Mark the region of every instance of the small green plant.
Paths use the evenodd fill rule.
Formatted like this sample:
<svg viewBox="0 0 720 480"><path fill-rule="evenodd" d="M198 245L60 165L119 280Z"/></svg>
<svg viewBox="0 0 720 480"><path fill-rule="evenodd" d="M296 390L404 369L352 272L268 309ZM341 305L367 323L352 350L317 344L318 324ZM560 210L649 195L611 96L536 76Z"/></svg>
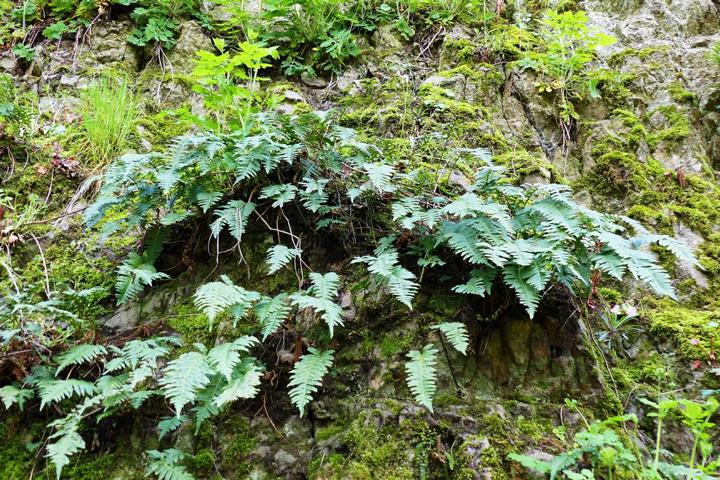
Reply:
<svg viewBox="0 0 720 480"><path fill-rule="evenodd" d="M550 460L540 460L529 455L511 454L509 458L534 471L548 475L550 479L561 478L576 480L601 478L614 479L677 479L681 478L708 479L716 478L720 470L720 459L711 438L715 433L711 430L716 426L708 420L718 409L719 404L713 397L701 402L684 399L660 399L657 403L644 399L640 401L652 409L647 416L657 419L654 448L648 451L642 448L644 435L638 430L638 420L634 413L610 418L590 424L585 420L586 429L574 435L566 451L556 455ZM693 435L694 441L691 452L668 452L662 445L664 423L672 418L673 414L680 414L683 423Z"/></svg>
<svg viewBox="0 0 720 480"><path fill-rule="evenodd" d="M18 43L13 46L12 51L14 55L23 60L29 63L33 61L35 53L35 49L23 43Z"/></svg>
<svg viewBox="0 0 720 480"><path fill-rule="evenodd" d="M560 122L565 129L566 140L569 140L569 123L578 120L579 116L575 109L575 103L588 98L595 98L599 96L598 81L590 64L594 60L597 49L615 43L615 38L587 26L588 18L584 11L570 11L560 12L548 10L541 23L536 47L521 52L519 60L514 63L523 70L529 69L539 74L535 86L539 92L553 94L555 98Z"/></svg>
<svg viewBox="0 0 720 480"><path fill-rule="evenodd" d="M114 158L121 154L130 146L135 124L138 117L138 101L128 82L123 79L100 78L95 85L89 87L81 92L80 97L81 102L79 110L81 121L79 127L69 136L69 148L81 158L83 166L90 171L95 171L103 167Z"/></svg>
<svg viewBox="0 0 720 480"><path fill-rule="evenodd" d="M267 47L262 43L256 41L257 35L252 31L248 31L248 40L238 43L236 52L227 52L225 42L217 37L213 42L220 54L198 50L196 62L192 75L197 82L194 90L202 95L209 114L202 118L195 118L196 122L210 129L218 131L230 128L240 128L246 123L246 119L251 113L256 112L262 103L262 99L258 90L259 82L266 80L259 76L259 70L270 66L266 59L279 57L275 47Z"/></svg>

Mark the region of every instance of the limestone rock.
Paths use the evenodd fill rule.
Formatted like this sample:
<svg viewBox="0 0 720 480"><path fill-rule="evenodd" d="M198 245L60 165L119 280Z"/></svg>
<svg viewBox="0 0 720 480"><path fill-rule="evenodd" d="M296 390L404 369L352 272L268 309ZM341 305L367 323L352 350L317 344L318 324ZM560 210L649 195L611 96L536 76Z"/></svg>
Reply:
<svg viewBox="0 0 720 480"><path fill-rule="evenodd" d="M168 56L170 71L175 72L189 74L194 67L194 61L197 57L196 52L201 50L212 51L214 47L209 37L207 37L198 23L194 21L189 21L182 24L177 42Z"/></svg>

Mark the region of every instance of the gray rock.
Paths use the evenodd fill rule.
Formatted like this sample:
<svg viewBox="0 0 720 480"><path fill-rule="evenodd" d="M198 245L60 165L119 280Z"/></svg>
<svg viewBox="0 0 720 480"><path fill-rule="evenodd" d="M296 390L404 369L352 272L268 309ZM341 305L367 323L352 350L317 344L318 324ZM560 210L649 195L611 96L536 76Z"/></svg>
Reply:
<svg viewBox="0 0 720 480"><path fill-rule="evenodd" d="M674 228L675 238L684 243L694 251L706 240L703 237L692 230L681 222L676 222ZM698 268L688 261L683 259L679 259L678 264L681 274L694 280L699 287L704 288L708 288L709 284L707 277Z"/></svg>
<svg viewBox="0 0 720 480"><path fill-rule="evenodd" d="M316 76L311 76L304 72L301 76L301 82L309 87L318 89L325 88L328 86L327 80L321 78Z"/></svg>
<svg viewBox="0 0 720 480"><path fill-rule="evenodd" d="M371 42L375 47L376 49L380 50L385 54L395 53L396 52L403 49L403 45L402 41L392 25L388 24L384 24L379 26L372 35Z"/></svg>
<svg viewBox="0 0 720 480"><path fill-rule="evenodd" d="M182 24L177 42L168 56L169 63L171 72L186 73L190 73L194 67L194 61L197 57L196 52L201 50L212 51L213 47L211 40L206 35L198 23L194 21L189 21Z"/></svg>

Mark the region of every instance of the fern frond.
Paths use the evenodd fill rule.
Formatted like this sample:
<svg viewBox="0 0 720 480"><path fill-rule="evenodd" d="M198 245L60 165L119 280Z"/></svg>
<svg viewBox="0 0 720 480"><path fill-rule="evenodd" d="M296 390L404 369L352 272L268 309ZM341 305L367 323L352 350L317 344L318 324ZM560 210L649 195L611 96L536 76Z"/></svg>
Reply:
<svg viewBox="0 0 720 480"><path fill-rule="evenodd" d="M34 397L34 391L30 389L23 389L11 384L12 385L7 385L0 388L0 399L6 409L10 409L13 405L17 404L20 411L22 411L27 400L28 400Z"/></svg>
<svg viewBox="0 0 720 480"><path fill-rule="evenodd" d="M207 359L210 366L211 366L230 381L236 365L240 363L240 357L239 352L246 352L259 341L254 336L242 336L236 340L215 346L207 353Z"/></svg>
<svg viewBox="0 0 720 480"><path fill-rule="evenodd" d="M257 394L262 375L262 370L250 359L244 359L235 370L232 378L228 380L228 386L215 398L214 403L218 408L236 400L254 398Z"/></svg>
<svg viewBox="0 0 720 480"><path fill-rule="evenodd" d="M268 274L274 274L285 266L295 258L300 256L302 253L302 249L290 248L284 245L273 245L270 249L268 249L266 261L269 267Z"/></svg>
<svg viewBox="0 0 720 480"><path fill-rule="evenodd" d="M83 450L86 444L78 431L80 420L76 415L71 415L50 424L55 428L55 432L49 437L52 442L48 444L46 456L54 464L56 472L56 478L59 480L63 469L70 462L69 457Z"/></svg>
<svg viewBox="0 0 720 480"><path fill-rule="evenodd" d="M436 370L438 350L432 345L426 345L422 351L414 350L408 353L409 360L405 366L407 377L407 383L417 402L424 406L433 412L433 408L432 401L436 391Z"/></svg>
<svg viewBox="0 0 720 480"><path fill-rule="evenodd" d="M295 199L298 188L291 184L278 184L276 185L272 185L262 188L259 198L262 199L272 199L274 200L271 206L274 208L281 208L287 203Z"/></svg>
<svg viewBox="0 0 720 480"><path fill-rule="evenodd" d="M252 303L260 299L260 294L256 292L246 290L241 287L235 285L227 276L223 275L220 282L213 282L205 284L198 288L194 296L194 300L195 306L208 316L209 321L212 323L217 315L232 307L239 306L242 310L246 310L252 306Z"/></svg>
<svg viewBox="0 0 720 480"><path fill-rule="evenodd" d="M380 193L389 193L394 192L397 188L392 182L393 176L396 170L390 165L378 163L365 163L363 167L373 188Z"/></svg>
<svg viewBox="0 0 720 480"><path fill-rule="evenodd" d="M95 386L89 382L77 379L68 379L66 380L52 380L42 381L38 383L38 390L41 401L40 410L46 405L50 403L56 403L76 395L82 397L92 395L95 391Z"/></svg>
<svg viewBox="0 0 720 480"><path fill-rule="evenodd" d="M71 365L76 365L92 361L103 355L107 355L107 350L103 345L85 344L73 346L67 351L54 358L58 364L56 371L56 376L65 368Z"/></svg>
<svg viewBox="0 0 720 480"><path fill-rule="evenodd" d="M185 454L179 450L173 449L168 449L163 451L152 450L147 451L150 461L145 471L145 475L154 475L160 480L195 480L193 476L188 472L186 468L179 463L185 458Z"/></svg>
<svg viewBox="0 0 720 480"><path fill-rule="evenodd" d="M412 310L412 301L420 286L412 280L416 278L414 274L403 267L399 263L399 253L392 247L386 246L382 246L375 250L375 256L364 256L353 259L352 263L366 263L368 266L368 271L377 276L382 282L387 283L388 288L395 298Z"/></svg>
<svg viewBox="0 0 720 480"><path fill-rule="evenodd" d="M309 274L312 284L306 294L298 292L290 296L291 302L300 308L308 308L313 310L320 315L322 320L328 325L331 338L334 333L334 327L343 325L343 315L342 308L335 303L339 286L339 278L336 273L330 272L325 275L315 272Z"/></svg>
<svg viewBox="0 0 720 480"><path fill-rule="evenodd" d="M198 352L189 352L183 354L176 359L170 362L162 371L162 376L160 383L166 396L174 408L177 416L180 416L184 406L195 401L197 393L209 383L208 376L212 374L213 370L208 364L205 355Z"/></svg>
<svg viewBox="0 0 720 480"><path fill-rule="evenodd" d="M239 242L240 242L246 229L249 218L255 207L255 204L251 202L245 202L241 200L234 200L229 202L224 206L216 210L214 214L217 218L210 226L213 237L218 238L224 227L227 226L232 236Z"/></svg>
<svg viewBox="0 0 720 480"><path fill-rule="evenodd" d="M152 262L134 252L132 252L124 263L118 268L118 276L115 287L119 305L134 299L137 295L143 291L144 287L152 285L154 281L161 279L169 278L166 273L157 272Z"/></svg>
<svg viewBox="0 0 720 480"><path fill-rule="evenodd" d="M505 284L512 288L516 293L521 304L525 306L528 313L531 318L533 317L540 300L540 295L536 289L529 283L526 277L527 273L525 269L519 265L509 264L503 270L503 277Z"/></svg>
<svg viewBox="0 0 720 480"><path fill-rule="evenodd" d="M469 338L467 330L464 324L460 322L446 322L441 324L433 325L433 328L440 331L444 334L455 350L466 356L469 345Z"/></svg>
<svg viewBox="0 0 720 480"><path fill-rule="evenodd" d="M491 292L493 282L497 273L497 269L475 269L470 274L470 278L467 283L454 286L452 290L458 293L476 295L483 297Z"/></svg>
<svg viewBox="0 0 720 480"><path fill-rule="evenodd" d="M331 350L323 351L310 347L307 354L303 355L300 360L296 363L291 373L291 379L288 385L291 389L289 393L292 403L299 409L301 418L303 416L305 408L312 398L312 394L316 392L324 376L332 363L334 351Z"/></svg>
<svg viewBox="0 0 720 480"><path fill-rule="evenodd" d="M261 333L263 342L270 335L276 331L287 318L292 308L288 302L288 293L282 293L272 298L266 297L255 305L254 309L258 319L262 327Z"/></svg>
<svg viewBox="0 0 720 480"><path fill-rule="evenodd" d="M176 430L185 424L189 423L189 418L184 415L179 415L181 416L166 417L158 421L158 427L159 439L161 440L168 434Z"/></svg>

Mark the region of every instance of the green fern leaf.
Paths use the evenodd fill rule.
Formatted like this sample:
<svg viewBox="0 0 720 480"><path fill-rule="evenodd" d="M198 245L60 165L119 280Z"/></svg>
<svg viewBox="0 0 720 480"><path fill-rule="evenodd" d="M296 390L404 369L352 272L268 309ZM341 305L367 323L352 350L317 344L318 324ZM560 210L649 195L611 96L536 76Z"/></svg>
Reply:
<svg viewBox="0 0 720 480"><path fill-rule="evenodd" d="M540 300L540 295L536 289L528 282L527 277L528 277L526 269L518 265L511 264L504 267L503 272L503 277L505 284L512 288L516 293L520 302L525 306L528 313L531 318L533 317Z"/></svg>
<svg viewBox="0 0 720 480"><path fill-rule="evenodd" d="M261 335L263 336L262 341L266 340L268 336L275 332L287 318L291 311L291 307L288 302L288 297L287 293L282 293L272 298L264 296L263 300L257 303L254 308L258 319L262 327Z"/></svg>
<svg viewBox="0 0 720 480"><path fill-rule="evenodd" d="M290 184L280 184L278 185L271 185L263 188L259 197L261 199L273 199L272 208L278 208L282 207L289 202L295 199L298 188Z"/></svg>
<svg viewBox="0 0 720 480"><path fill-rule="evenodd" d="M310 346L307 354L303 355L300 360L296 363L291 373L291 379L288 385L291 389L289 393L292 403L299 409L301 418L304 414L305 408L312 398L312 394L316 392L321 382L322 378L327 372L333 361L334 350L321 351Z"/></svg>
<svg viewBox="0 0 720 480"><path fill-rule="evenodd" d="M86 381L75 379L69 379L65 380L54 380L42 381L38 383L38 390L41 401L40 410L46 405L50 403L56 403L76 395L82 397L92 395L95 391L95 386L91 383Z"/></svg>
<svg viewBox="0 0 720 480"><path fill-rule="evenodd" d="M432 328L439 330L444 334L455 350L466 356L469 345L469 338L467 330L464 324L460 322L448 322L435 325Z"/></svg>
<svg viewBox="0 0 720 480"><path fill-rule="evenodd" d="M309 274L312 285L306 294L298 292L290 296L292 303L300 308L308 308L313 310L320 315L322 320L328 325L331 338L334 333L334 327L343 325L343 315L342 308L335 303L339 286L339 278L336 273L330 272L324 275L314 272Z"/></svg>
<svg viewBox="0 0 720 480"><path fill-rule="evenodd" d="M158 422L158 427L159 439L161 440L168 434L176 430L185 424L189 423L189 418L184 415L179 415L181 416L166 417L162 419Z"/></svg>
<svg viewBox="0 0 720 480"><path fill-rule="evenodd" d="M22 389L15 385L7 385L0 388L0 399L6 409L10 409L13 405L17 404L19 409L22 411L27 400L28 400L34 397L34 391L30 389Z"/></svg>
<svg viewBox="0 0 720 480"><path fill-rule="evenodd" d="M212 348L207 355L207 359L210 366L211 366L230 381L236 365L240 363L240 356L238 352L248 352L252 346L259 342L252 336L243 336L233 341L218 345Z"/></svg>
<svg viewBox="0 0 720 480"><path fill-rule="evenodd" d="M154 475L160 480L194 480L194 477L189 473L185 467L179 464L185 457L184 453L175 449L169 449L162 451L153 450L147 451L150 461L145 471L145 475Z"/></svg>
<svg viewBox="0 0 720 480"><path fill-rule="evenodd" d="M155 280L170 278L165 274L157 271L151 261L147 261L144 257L132 252L124 263L118 268L118 276L116 284L116 291L118 299L118 304L123 304L135 298L138 294L142 292L145 286L151 286Z"/></svg>
<svg viewBox="0 0 720 480"><path fill-rule="evenodd" d="M299 249L293 248L292 249L284 245L278 245L271 246L267 253L267 263L269 267L269 274L273 274L275 273L285 266L295 258L300 256L303 250Z"/></svg>
<svg viewBox="0 0 720 480"><path fill-rule="evenodd" d="M433 408L432 401L436 391L436 370L438 350L432 345L426 345L422 351L414 350L408 353L409 360L405 366L407 377L407 383L417 402L426 407L433 413Z"/></svg>
<svg viewBox="0 0 720 480"><path fill-rule="evenodd" d="M234 200L229 202L224 206L214 212L216 219L211 225L211 230L213 237L218 238L223 228L227 226L232 236L239 242L246 229L249 218L255 207L255 204L251 202L245 202L241 200Z"/></svg>
<svg viewBox="0 0 720 480"><path fill-rule="evenodd" d="M419 285L413 281L416 277L413 273L402 267L399 263L399 253L394 248L383 245L376 249L375 256L364 256L353 259L352 263L366 263L368 266L368 271L377 276L380 280L388 285L388 289L395 298L412 310L412 300L419 289Z"/></svg>
<svg viewBox="0 0 720 480"><path fill-rule="evenodd" d="M467 283L454 286L452 290L458 293L476 295L483 297L491 292L493 281L497 273L497 269L475 269L470 274L470 278Z"/></svg>
<svg viewBox="0 0 720 480"><path fill-rule="evenodd" d="M209 382L208 376L212 374L213 370L208 364L205 355L198 352L189 352L183 354L176 359L172 361L163 369L160 384L166 396L174 408L177 416L180 416L184 406L195 401L197 393L206 386Z"/></svg>
<svg viewBox="0 0 720 480"><path fill-rule="evenodd" d="M58 364L55 375L57 376L62 370L71 365L76 365L92 361L103 355L107 355L107 350L103 345L82 344L73 347L55 358Z"/></svg>
<svg viewBox="0 0 720 480"><path fill-rule="evenodd" d="M200 286L194 295L195 306L208 316L211 325L218 314L222 313L232 307L237 307L235 312L243 312L252 306L252 303L262 298L259 293L245 290L241 287L235 285L227 276L223 275L220 282L213 282Z"/></svg>
<svg viewBox="0 0 720 480"><path fill-rule="evenodd" d="M235 370L232 379L228 380L228 385L214 400L215 405L219 408L228 403L241 399L245 399L254 398L257 394L258 390L257 388L261 381L262 371L251 359L244 359Z"/></svg>
<svg viewBox="0 0 720 480"><path fill-rule="evenodd" d="M363 164L363 168L368 176L369 181L375 190L380 193L393 193L397 188L392 182L392 180L395 170L391 165L376 163L368 164Z"/></svg>
<svg viewBox="0 0 720 480"><path fill-rule="evenodd" d="M78 431L80 419L75 416L70 416L54 422L50 425L55 427L56 431L49 437L52 442L48 444L46 456L55 466L56 474L56 478L60 479L63 467L70 463L69 457L83 450L86 444Z"/></svg>

